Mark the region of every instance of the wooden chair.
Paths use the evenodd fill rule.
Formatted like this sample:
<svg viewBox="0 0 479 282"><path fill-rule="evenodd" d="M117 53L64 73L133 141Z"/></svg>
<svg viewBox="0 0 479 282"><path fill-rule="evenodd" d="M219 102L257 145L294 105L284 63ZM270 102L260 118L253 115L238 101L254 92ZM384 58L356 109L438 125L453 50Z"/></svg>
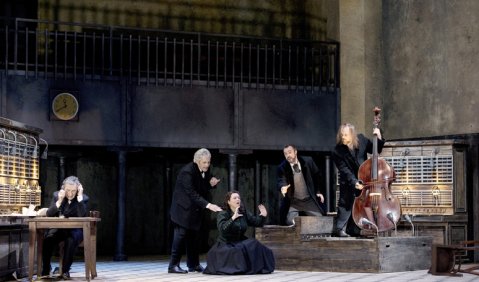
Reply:
<svg viewBox="0 0 479 282"><path fill-rule="evenodd" d="M479 241L465 241L455 245L440 245L436 244L432 246L431 261L431 267L429 273L434 275L457 276L462 276L461 272L462 273L468 273L478 275L479 266L475 266L464 269L461 269L462 263L467 255L467 251L479 250Z"/></svg>
<svg viewBox="0 0 479 282"><path fill-rule="evenodd" d="M91 230L92 246L90 254L91 259L91 263L90 267L92 275L93 278L97 276L96 265L96 223L92 223ZM59 265L58 269L59 273L63 273L62 268L63 257L64 249L64 242L60 242L62 243L59 243ZM90 211L89 213L90 217L100 218L100 212L98 211ZM83 241L79 244L79 248L84 248L84 246Z"/></svg>

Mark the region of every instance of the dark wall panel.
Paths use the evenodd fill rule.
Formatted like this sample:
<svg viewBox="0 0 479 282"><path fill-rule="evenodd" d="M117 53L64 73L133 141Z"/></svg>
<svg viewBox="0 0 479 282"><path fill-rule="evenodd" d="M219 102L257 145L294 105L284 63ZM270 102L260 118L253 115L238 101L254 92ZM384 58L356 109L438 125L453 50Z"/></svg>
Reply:
<svg viewBox="0 0 479 282"><path fill-rule="evenodd" d="M289 92L285 90L277 90L275 91L247 91L241 92L241 99L242 103L240 120L243 121L242 143L245 147L271 149L281 148L287 143L293 143L303 150L314 150L323 151L331 149L335 142L335 136L337 128L338 112L338 96L336 92L323 94L296 92Z"/></svg>
<svg viewBox="0 0 479 282"><path fill-rule="evenodd" d="M200 88L146 87L139 86L131 90L131 123L129 145L138 146L183 147L197 147L206 146L214 148L229 148L234 147L234 106L234 92L230 89Z"/></svg>

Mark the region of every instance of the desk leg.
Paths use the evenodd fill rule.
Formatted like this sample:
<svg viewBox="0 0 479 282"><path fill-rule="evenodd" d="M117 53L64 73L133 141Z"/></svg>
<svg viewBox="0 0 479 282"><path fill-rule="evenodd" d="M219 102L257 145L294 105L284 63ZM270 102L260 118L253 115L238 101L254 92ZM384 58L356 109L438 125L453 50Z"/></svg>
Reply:
<svg viewBox="0 0 479 282"><path fill-rule="evenodd" d="M91 257L91 269L92 279L96 277L97 277L96 262L96 248L97 250L96 243L96 231L97 225L96 227L96 222L92 223L91 224L91 230L90 228L91 234L91 250L92 248Z"/></svg>
<svg viewBox="0 0 479 282"><path fill-rule="evenodd" d="M85 276L88 282L89 280L90 282L90 274L91 258L90 253L91 255L91 245L90 226L90 222L85 222L83 225L83 233L84 239L83 241L84 245L84 249L85 269Z"/></svg>
<svg viewBox="0 0 479 282"><path fill-rule="evenodd" d="M29 226L29 260L28 264L29 272L29 281L32 281L35 261L34 262L35 253L36 233L36 224L30 221Z"/></svg>

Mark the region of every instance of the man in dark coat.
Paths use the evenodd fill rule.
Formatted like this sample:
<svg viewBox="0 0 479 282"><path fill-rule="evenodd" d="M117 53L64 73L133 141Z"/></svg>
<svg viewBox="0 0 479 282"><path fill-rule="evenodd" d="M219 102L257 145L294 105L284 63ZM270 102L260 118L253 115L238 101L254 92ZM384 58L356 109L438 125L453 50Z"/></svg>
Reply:
<svg viewBox="0 0 479 282"><path fill-rule="evenodd" d="M174 233L171 252L171 257L168 270L169 273L185 273L189 272L179 266L183 249L186 247L187 265L190 272L201 272L205 269L199 263L199 257L198 242L202 216L205 209L217 212L223 210L218 206L208 202L206 199L209 190L216 186L220 180L211 176L209 169L211 157L210 152L206 149L202 148L195 152L193 161L183 167L179 173L173 194L170 212L171 219L174 225Z"/></svg>
<svg viewBox="0 0 479 282"><path fill-rule="evenodd" d="M65 280L70 278L69 272L72 264L74 255L78 246L83 240L83 230L79 228L77 229L49 229L46 233L43 243L43 248L42 259L43 261L42 276L46 276L50 274L51 266L51 257L54 250L60 242L64 242L64 250L61 275ZM46 212L48 217L87 217L87 209L83 193L83 187L76 176L69 176L63 181L61 189L56 195L57 197L53 202Z"/></svg>
<svg viewBox="0 0 479 282"><path fill-rule="evenodd" d="M358 176L359 167L367 158L367 153L372 153L373 145L371 141L362 134L357 134L353 125L345 122L339 129L336 140L336 146L332 154L333 160L339 172L339 186L340 190L334 235L341 237L348 237L351 235L356 236L360 235L360 231L352 219L351 215L355 197L360 195L364 185L359 181ZM378 137L378 153L381 152L385 142L382 138L380 130L376 127L372 133Z"/></svg>
<svg viewBox="0 0 479 282"><path fill-rule="evenodd" d="M318 216L324 215L326 211L324 204L324 197L320 190L320 172L318 168L311 157L302 157L297 155L297 148L293 145L289 144L284 147L283 151L285 159L278 167L277 171L278 177L277 186L283 196L280 207L280 223L283 225L294 225L294 218L301 212L307 215Z"/></svg>

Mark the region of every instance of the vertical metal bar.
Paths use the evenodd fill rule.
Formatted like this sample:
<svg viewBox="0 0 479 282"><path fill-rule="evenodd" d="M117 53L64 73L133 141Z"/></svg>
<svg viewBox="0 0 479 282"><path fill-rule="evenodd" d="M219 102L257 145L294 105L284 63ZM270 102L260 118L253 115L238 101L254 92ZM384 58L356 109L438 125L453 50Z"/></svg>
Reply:
<svg viewBox="0 0 479 282"><path fill-rule="evenodd" d="M138 35L138 39L137 60L138 60L137 67L137 84L139 87L141 80L141 35Z"/></svg>
<svg viewBox="0 0 479 282"><path fill-rule="evenodd" d="M257 67L256 74L256 89L259 89L259 85L260 69L260 46L261 45L257 44L257 50L256 67Z"/></svg>
<svg viewBox="0 0 479 282"><path fill-rule="evenodd" d="M86 32L84 32L83 35L83 81L87 80L86 79L86 48L87 44L86 43L87 39Z"/></svg>
<svg viewBox="0 0 479 282"><path fill-rule="evenodd" d="M131 84L132 76L132 47L133 43L132 42L132 36L130 33L129 38L129 61L128 65L129 69L129 77L128 79L130 84Z"/></svg>
<svg viewBox="0 0 479 282"><path fill-rule="evenodd" d="M155 85L158 86L159 78L159 68L158 70L159 64L159 40L158 36L156 36L155 41Z"/></svg>
<svg viewBox="0 0 479 282"><path fill-rule="evenodd" d="M15 23L14 38L14 69L15 73L17 69L17 65L18 47L18 28L17 24L18 22Z"/></svg>
<svg viewBox="0 0 479 282"><path fill-rule="evenodd" d="M307 78L307 65L306 67L307 61L307 57L308 51L307 53L307 48L305 45L304 49L303 68L303 91L306 92Z"/></svg>
<svg viewBox="0 0 479 282"><path fill-rule="evenodd" d="M113 31L111 27L109 29L109 75L112 76L113 74Z"/></svg>
<svg viewBox="0 0 479 282"><path fill-rule="evenodd" d="M273 59L272 65L273 63L272 68L272 88L275 89L275 73L276 69L275 71L276 59L275 61L276 55L276 47L274 44L272 47L272 61Z"/></svg>
<svg viewBox="0 0 479 282"><path fill-rule="evenodd" d="M147 57L146 61L147 65L147 70L146 85L149 85L150 73L150 36L147 36Z"/></svg>
<svg viewBox="0 0 479 282"><path fill-rule="evenodd" d="M198 37L197 46L198 50L197 51L198 58L197 59L197 76L198 84L201 80L201 75L200 77L201 67L200 69L201 61L201 35L202 34L198 33Z"/></svg>
<svg viewBox="0 0 479 282"><path fill-rule="evenodd" d="M190 39L190 87L194 86L193 85L193 55L194 51L193 53L193 40Z"/></svg>
<svg viewBox="0 0 479 282"><path fill-rule="evenodd" d="M176 86L176 38L174 38L173 41L173 78L172 76L173 80L173 86Z"/></svg>
<svg viewBox="0 0 479 282"><path fill-rule="evenodd" d="M35 30L35 78L38 79L38 54L38 30Z"/></svg>
<svg viewBox="0 0 479 282"><path fill-rule="evenodd" d="M56 81L57 77L57 73L58 59L58 32L59 31L55 30L54 35L54 78Z"/></svg>
<svg viewBox="0 0 479 282"><path fill-rule="evenodd" d="M248 66L248 88L251 88L252 70L252 45L253 44L249 43L249 49Z"/></svg>
<svg viewBox="0 0 479 282"><path fill-rule="evenodd" d="M314 49L312 46L311 51L311 69L310 67L311 71L311 93L314 93L314 75L315 71L314 64Z"/></svg>
<svg viewBox="0 0 479 282"><path fill-rule="evenodd" d="M235 79L235 43L233 40L232 47L232 87L234 87Z"/></svg>
<svg viewBox="0 0 479 282"><path fill-rule="evenodd" d="M208 40L207 47L207 87L211 86L210 85L210 57L211 59L210 55L211 51L210 49L211 47L210 40Z"/></svg>
<svg viewBox="0 0 479 282"><path fill-rule="evenodd" d="M47 29L45 29L45 67L44 78L47 79L48 67L48 51L49 53L48 46L48 41L49 33Z"/></svg>
<svg viewBox="0 0 479 282"><path fill-rule="evenodd" d="M8 26L9 25L5 26L5 74L8 75L8 48L9 44L8 35L9 29L8 31Z"/></svg>
<svg viewBox="0 0 479 282"><path fill-rule="evenodd" d="M243 86L243 80L244 62L244 44L242 41L240 49L240 81L240 90Z"/></svg>
<svg viewBox="0 0 479 282"><path fill-rule="evenodd" d="M93 81L95 73L96 55L96 34L97 33L93 32L92 37L92 63L91 78Z"/></svg>
<svg viewBox="0 0 479 282"><path fill-rule="evenodd" d="M182 46L181 63L181 86L183 89L184 85L184 76L185 72L184 68L185 64L185 41L183 37L182 42Z"/></svg>
<svg viewBox="0 0 479 282"><path fill-rule="evenodd" d="M77 33L75 30L73 33L73 53L74 51L73 60L73 79L76 80L77 76Z"/></svg>
<svg viewBox="0 0 479 282"><path fill-rule="evenodd" d="M296 46L296 88L295 90L297 91L299 87L299 46Z"/></svg>
<svg viewBox="0 0 479 282"><path fill-rule="evenodd" d="M64 31L64 79L66 79L67 73L67 57L68 59L67 52L67 31Z"/></svg>
<svg viewBox="0 0 479 282"><path fill-rule="evenodd" d="M282 85L282 76L283 60L283 41L281 38L280 42L279 59L279 85Z"/></svg>
<svg viewBox="0 0 479 282"><path fill-rule="evenodd" d="M323 50L322 46L320 46L319 51L319 62L318 83L319 89L320 91L323 83L323 74L322 76L323 70Z"/></svg>
<svg viewBox="0 0 479 282"><path fill-rule="evenodd" d="M216 84L215 86L217 89L218 85L218 81L219 69L218 71L219 63L219 41L216 41Z"/></svg>
<svg viewBox="0 0 479 282"><path fill-rule="evenodd" d="M164 44L164 86L168 85L167 84L167 37L165 37Z"/></svg>
<svg viewBox="0 0 479 282"><path fill-rule="evenodd" d="M120 59L120 80L122 80L123 76L123 42L124 44L123 38L123 34L124 33L120 34L120 53L119 51Z"/></svg>
<svg viewBox="0 0 479 282"><path fill-rule="evenodd" d="M222 87L227 87L227 41L225 41L224 44L224 86Z"/></svg>
<svg viewBox="0 0 479 282"><path fill-rule="evenodd" d="M105 36L103 32L102 31L101 42L101 56L100 58L101 62L101 66L100 79L103 80L103 76L105 72Z"/></svg>
<svg viewBox="0 0 479 282"><path fill-rule="evenodd" d="M265 66L264 75L264 86L265 90L267 88L267 84L268 72L267 73L268 65L268 44L265 44L265 49L264 53L265 63L264 68Z"/></svg>
<svg viewBox="0 0 479 282"><path fill-rule="evenodd" d="M29 61L28 63L29 42L28 38L29 34L28 26L27 28L26 26L25 37L25 79L28 79L28 69Z"/></svg>
<svg viewBox="0 0 479 282"><path fill-rule="evenodd" d="M8 48L9 44L8 35L9 29L8 31L8 26L9 25L5 26L5 74L8 75Z"/></svg>
<svg viewBox="0 0 479 282"><path fill-rule="evenodd" d="M291 90L291 62L292 56L291 51L292 53L291 46L290 44L288 47L288 90Z"/></svg>

